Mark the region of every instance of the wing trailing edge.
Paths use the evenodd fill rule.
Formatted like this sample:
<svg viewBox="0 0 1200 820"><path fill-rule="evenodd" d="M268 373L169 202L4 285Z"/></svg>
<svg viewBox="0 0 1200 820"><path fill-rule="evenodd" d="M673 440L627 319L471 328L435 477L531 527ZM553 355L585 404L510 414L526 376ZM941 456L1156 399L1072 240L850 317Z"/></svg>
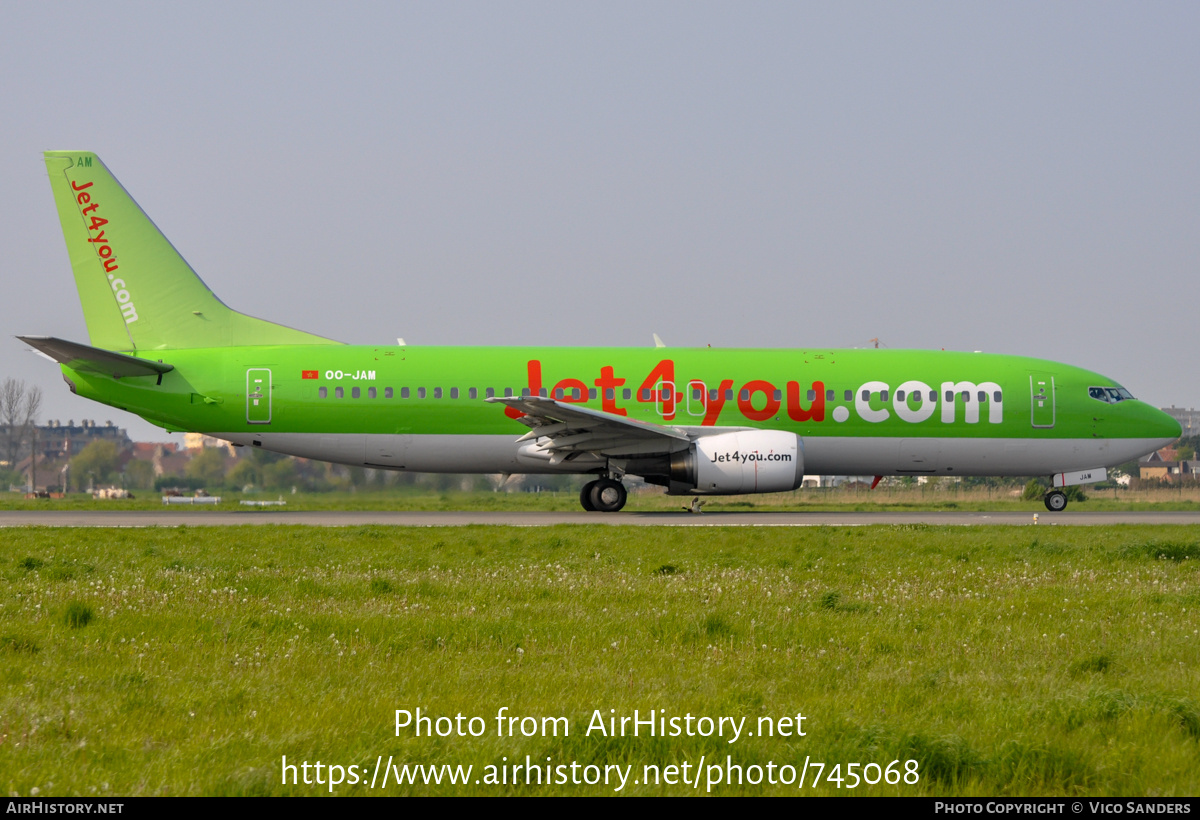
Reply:
<svg viewBox="0 0 1200 820"><path fill-rule="evenodd" d="M576 454L589 453L612 457L665 454L686 449L693 439L684 431L599 411L574 404L536 396L487 398L486 402L503 404L525 414L516 420L531 430L518 441L535 441L538 448L565 458Z"/></svg>

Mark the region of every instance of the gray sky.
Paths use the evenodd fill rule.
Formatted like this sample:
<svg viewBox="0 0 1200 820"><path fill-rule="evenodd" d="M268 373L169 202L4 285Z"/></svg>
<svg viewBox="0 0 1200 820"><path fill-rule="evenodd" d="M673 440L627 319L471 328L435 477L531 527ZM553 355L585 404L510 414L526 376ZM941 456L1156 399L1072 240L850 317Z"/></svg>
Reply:
<svg viewBox="0 0 1200 820"><path fill-rule="evenodd" d="M1200 406L1196 363L1200 285L1200 4L1192 3L460 3L236 4L24 3L0 1L1 130L0 211L5 299L0 300L0 372L43 386L47 418L114 420L142 440L168 437L136 417L69 395L56 369L10 337L18 332L87 339L40 151L53 148L95 150L215 292L233 308L349 342L496 345L650 345L653 331L673 346L866 347L874 336L893 348L942 348L1040 356L1101 371L1156 405Z"/></svg>

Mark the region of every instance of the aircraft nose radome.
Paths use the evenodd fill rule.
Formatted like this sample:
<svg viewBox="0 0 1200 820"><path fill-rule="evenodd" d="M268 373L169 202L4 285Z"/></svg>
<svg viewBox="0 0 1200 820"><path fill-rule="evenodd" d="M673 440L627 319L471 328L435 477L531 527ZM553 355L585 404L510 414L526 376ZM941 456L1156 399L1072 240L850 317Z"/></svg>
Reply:
<svg viewBox="0 0 1200 820"><path fill-rule="evenodd" d="M1150 412L1147 415L1146 424L1150 434L1146 437L1163 439L1163 447L1182 436L1182 426L1175 418L1156 408L1149 408Z"/></svg>

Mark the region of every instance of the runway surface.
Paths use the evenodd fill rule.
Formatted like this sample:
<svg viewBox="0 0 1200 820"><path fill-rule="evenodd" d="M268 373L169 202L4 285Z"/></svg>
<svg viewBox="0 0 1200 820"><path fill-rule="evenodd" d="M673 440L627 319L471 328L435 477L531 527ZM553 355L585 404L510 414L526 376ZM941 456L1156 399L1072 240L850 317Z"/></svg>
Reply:
<svg viewBox="0 0 1200 820"><path fill-rule="evenodd" d="M794 527L799 526L851 526L921 524L945 526L995 525L1030 526L1142 524L1200 525L1200 512L1085 512L1039 513L1036 522L1031 512L715 512L696 515L683 512L626 512L611 514L579 512L452 512L386 511L305 511L259 510L225 511L206 510L170 511L0 511L0 527L37 526L68 527L146 527L296 525L339 527L371 525L430 527L484 525L531 527L570 525Z"/></svg>

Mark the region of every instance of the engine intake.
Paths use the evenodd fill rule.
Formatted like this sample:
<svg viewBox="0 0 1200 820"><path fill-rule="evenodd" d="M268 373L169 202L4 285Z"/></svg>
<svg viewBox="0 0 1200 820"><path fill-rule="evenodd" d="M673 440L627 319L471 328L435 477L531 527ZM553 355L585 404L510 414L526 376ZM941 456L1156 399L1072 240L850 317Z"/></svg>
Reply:
<svg viewBox="0 0 1200 820"><path fill-rule="evenodd" d="M797 435L781 431L761 430L722 433L699 438L687 449L671 456L669 495L700 494L723 495L792 491L801 485L804 473L802 440Z"/></svg>

